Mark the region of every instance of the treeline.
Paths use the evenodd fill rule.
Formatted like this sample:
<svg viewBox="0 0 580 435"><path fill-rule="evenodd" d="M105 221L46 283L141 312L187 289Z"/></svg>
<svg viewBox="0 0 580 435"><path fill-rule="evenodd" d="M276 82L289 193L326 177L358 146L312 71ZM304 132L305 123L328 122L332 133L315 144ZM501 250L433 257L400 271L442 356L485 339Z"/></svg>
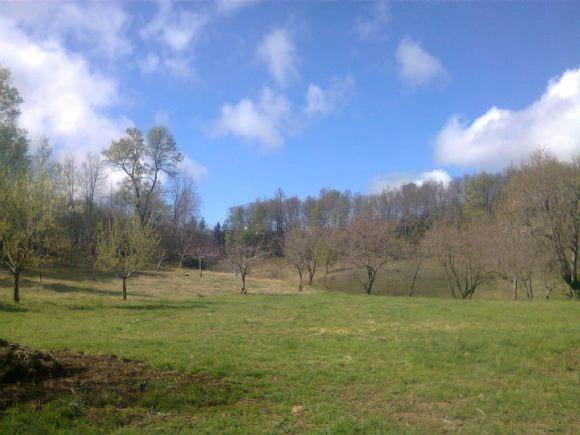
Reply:
<svg viewBox="0 0 580 435"><path fill-rule="evenodd" d="M138 128L129 128L124 136L112 142L104 152L55 160L47 139L41 139L32 152L27 133L17 126L22 100L7 71L0 68L0 262L13 277L14 299L18 303L20 279L24 270L37 272L41 280L43 270L50 264L89 266L93 280L97 270L115 274L122 282L123 299L127 297L127 281L139 271L156 269L164 263L196 265L202 274L204 262L227 260L240 278L242 295L247 293L246 278L253 266L268 257L283 257L296 272L300 289L320 276L323 286L329 273L337 267L347 267L356 272L364 290L371 295L378 274L399 259L414 262L413 275L409 277L411 297L425 258L437 261L447 276L451 296L468 300L487 280L502 279L512 283L514 299L522 293L533 299L539 280L545 283L547 298L556 284L544 278L556 275L570 297L580 294L580 283L578 275L580 228L580 159L561 163L547 153L537 152L525 163L499 174L480 173L454 180L447 185L439 183L408 184L370 196L324 189L317 197L286 197L280 189L273 197L230 209L226 222L209 230L199 215L199 199L194 181L179 169L183 158L169 129L155 126L143 134ZM111 174L120 181L113 185Z"/></svg>
<svg viewBox="0 0 580 435"><path fill-rule="evenodd" d="M170 131L164 127L153 127L144 135L138 128L129 128L123 137L115 141L102 153L90 153L85 156L68 157L59 161L53 158L51 147L47 139L43 139L32 147L25 131L17 126L22 100L7 70L0 69L0 262L13 277L15 303L20 299L19 285L23 271L37 271L41 280L43 268L52 263L73 267L80 264L91 267L93 280L97 270L113 273L122 281L123 297L127 297L127 280L138 271L155 268L167 261L179 264L196 262L201 272L204 261L221 255L225 238L221 228L209 229L198 215L200 201L194 180L179 169L182 156ZM112 183L111 173L121 174L121 183Z"/></svg>
<svg viewBox="0 0 580 435"><path fill-rule="evenodd" d="M305 279L311 284L316 274L321 274L323 286L330 270L339 263L356 270L364 291L371 293L378 273L395 261L404 259L414 262L413 274L409 279L411 296L424 259L429 258L438 261L448 278L450 294L456 298L469 299L484 282L493 279L502 279L511 283L515 300L522 293L531 300L534 296L534 281L541 282L547 298L558 283L547 278L557 275L565 286L567 296L580 295L580 283L578 274L580 229L580 158L571 163L560 162L545 152L536 152L526 163L497 174L481 173L453 180L448 184L429 182L418 185L411 183L376 194L366 195L322 189L318 197L299 198L286 196L279 189L273 197L230 209L226 227L230 235L243 234L249 246L260 246L259 251L285 257L297 272L300 290Z"/></svg>

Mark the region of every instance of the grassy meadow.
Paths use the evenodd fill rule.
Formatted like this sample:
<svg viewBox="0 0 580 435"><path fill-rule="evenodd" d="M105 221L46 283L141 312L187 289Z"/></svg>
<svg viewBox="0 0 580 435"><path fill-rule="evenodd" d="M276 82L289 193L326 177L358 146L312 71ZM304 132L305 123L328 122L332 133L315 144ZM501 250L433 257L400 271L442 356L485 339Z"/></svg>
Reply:
<svg viewBox="0 0 580 435"><path fill-rule="evenodd" d="M92 282L84 272L49 271L40 283L37 276L27 275L22 287L22 304L10 304L11 289L8 275L0 275L0 337L38 349L79 352L89 355L117 355L164 371L191 375L195 381L185 384L172 381L171 375L143 386L141 394L121 403L114 390L95 400L72 391L41 406L30 401L11 406L0 414L0 433L95 432L136 433L397 433L543 433L548 432L577 433L580 427L578 400L580 389L580 305L577 301L551 300L520 301L482 300L463 301L428 297L413 298L372 296L311 288L299 294L293 282L251 277L248 297L238 295L239 282L231 272L206 272L202 279L191 269L166 269L156 277L142 274L129 282L128 302L121 301L120 282L106 276Z"/></svg>

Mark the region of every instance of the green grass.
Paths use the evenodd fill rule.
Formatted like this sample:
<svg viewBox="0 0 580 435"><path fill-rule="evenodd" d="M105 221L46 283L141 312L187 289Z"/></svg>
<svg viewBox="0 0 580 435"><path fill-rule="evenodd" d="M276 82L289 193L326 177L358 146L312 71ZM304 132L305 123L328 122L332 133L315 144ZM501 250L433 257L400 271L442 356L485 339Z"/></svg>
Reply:
<svg viewBox="0 0 580 435"><path fill-rule="evenodd" d="M243 298L237 293L238 283L232 274L209 273L201 280L194 272L165 271L160 278L140 277L129 283L129 302L120 301L119 283L111 279L96 282L54 273L40 285L32 278L23 285L21 307L9 304L9 281L0 281L0 337L42 349L70 350L96 354L111 354L143 361L153 366L207 376L218 381L218 387L191 386L178 392L163 384L148 392L132 408L116 409L113 403L107 412L92 416L72 395L46 405L37 411L27 404L11 408L0 419L0 432L121 432L271 433L288 432L340 433L431 432L502 433L577 432L580 425L578 402L580 387L580 303L573 301L510 302L489 300L457 301L438 298L383 297L312 290L299 295L294 285L281 281L251 280L255 294ZM305 407L301 412L291 412L294 406Z"/></svg>

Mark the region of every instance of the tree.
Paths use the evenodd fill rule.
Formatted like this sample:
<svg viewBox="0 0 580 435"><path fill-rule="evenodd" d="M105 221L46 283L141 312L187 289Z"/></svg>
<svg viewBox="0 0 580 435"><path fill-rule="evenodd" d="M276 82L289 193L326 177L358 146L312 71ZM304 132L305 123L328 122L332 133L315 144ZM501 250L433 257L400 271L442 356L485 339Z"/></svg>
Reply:
<svg viewBox="0 0 580 435"><path fill-rule="evenodd" d="M253 236L246 230L236 233L230 234L226 244L226 260L234 267L237 276L239 274L242 283L241 290L241 295L247 295L246 280L247 275L253 266L261 256L261 243L252 243Z"/></svg>
<svg viewBox="0 0 580 435"><path fill-rule="evenodd" d="M81 195L84 205L84 229L83 242L85 247L90 253L93 243L93 235L95 200L101 184L106 179L105 167L105 163L99 155L94 153L88 153L84 162L82 163L80 172L78 175L80 179L80 187Z"/></svg>
<svg viewBox="0 0 580 435"><path fill-rule="evenodd" d="M127 300L127 280L151 263L159 245L159 238L155 230L150 224L141 222L139 218L133 217L115 216L105 230L101 229L98 234L96 247L98 260L100 267L107 272L114 272L116 276L122 280L122 290L123 300Z"/></svg>
<svg viewBox="0 0 580 435"><path fill-rule="evenodd" d="M459 293L462 299L471 299L478 287L491 277L490 268L486 262L490 257L485 251L485 236L479 225L475 223L459 226L446 222L440 222L426 234L425 245L430 255L437 259L445 271L447 276L451 294L455 299Z"/></svg>
<svg viewBox="0 0 580 435"><path fill-rule="evenodd" d="M310 255L311 243L308 232L301 228L294 228L286 232L284 240L284 255L286 259L295 269L299 276L299 291L303 291L303 275L308 263L308 258Z"/></svg>
<svg viewBox="0 0 580 435"><path fill-rule="evenodd" d="M23 101L17 89L13 86L10 72L6 69L0 67L0 174L7 176L11 174L18 173L26 169L28 165L28 159L27 155L28 147L28 141L25 131L18 127L18 119L20 115L20 105Z"/></svg>
<svg viewBox="0 0 580 435"><path fill-rule="evenodd" d="M19 286L22 272L28 268L36 267L45 254L49 237L53 236L56 231L53 191L50 180L46 178L34 179L29 174L23 174L8 183L6 179L0 180L0 227L1 255L2 261L9 271L13 278L13 296L14 302L19 303L20 299Z"/></svg>
<svg viewBox="0 0 580 435"><path fill-rule="evenodd" d="M533 155L529 162L511 174L506 193L506 201L510 201L510 208L518 210L521 221L528 225L532 233L554 257L558 265L560 276L568 287L570 296L580 295L580 157L570 163L559 162L553 157L541 151Z"/></svg>
<svg viewBox="0 0 580 435"><path fill-rule="evenodd" d="M199 203L199 198L196 192L194 181L181 173L175 176L170 186L169 192L170 196L172 216L171 225L171 231L175 248L175 252L179 260L179 266L181 267L185 258L192 255L192 252L195 246L196 230L196 218L198 213Z"/></svg>
<svg viewBox="0 0 580 435"><path fill-rule="evenodd" d="M340 244L341 240L340 234L340 230L335 228L327 228L318 230L318 235L315 240L316 246L316 252L320 263L324 269L324 272L322 285L326 288L327 278L331 268L336 265L341 257L341 248Z"/></svg>
<svg viewBox="0 0 580 435"><path fill-rule="evenodd" d="M351 224L347 227L346 234L346 250L345 255L350 261L355 268L364 271L363 278L359 280L362 284L366 293L370 295L372 291L376 278L377 273L385 267L388 262L398 257L400 249L400 242L396 239L395 226L393 222L389 222L371 215L362 215L355 218Z"/></svg>
<svg viewBox="0 0 580 435"><path fill-rule="evenodd" d="M177 166L184 158L178 150L172 134L164 127L154 127L150 129L145 140L140 130L134 127L126 129L126 136L117 141L113 141L109 149L104 152L108 162L114 169L121 171L127 176L127 180L134 196L133 200L137 212L143 224L150 219L150 207L155 191L159 186L160 174L174 175Z"/></svg>
<svg viewBox="0 0 580 435"><path fill-rule="evenodd" d="M488 263L492 265L499 277L512 285L513 291L512 299L517 300L519 291L521 287L525 288L528 299L533 299L534 295L532 281L534 270L541 268L542 255L537 242L533 236L530 227L524 224L518 219L518 215L511 210L504 206L496 215L494 219L485 225L485 240L489 246L487 252L489 256Z"/></svg>
<svg viewBox="0 0 580 435"><path fill-rule="evenodd" d="M207 232L198 231L194 237L193 244L191 250L191 256L197 260L198 264L198 268L200 277L203 277L203 261L212 258L219 258L221 254L219 249L212 240L211 235L206 233Z"/></svg>

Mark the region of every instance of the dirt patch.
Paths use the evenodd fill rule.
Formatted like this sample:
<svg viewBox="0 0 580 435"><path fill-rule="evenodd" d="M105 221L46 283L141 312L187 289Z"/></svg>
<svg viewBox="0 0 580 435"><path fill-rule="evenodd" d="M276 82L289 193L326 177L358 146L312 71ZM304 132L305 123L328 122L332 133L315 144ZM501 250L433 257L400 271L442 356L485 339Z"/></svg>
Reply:
<svg viewBox="0 0 580 435"><path fill-rule="evenodd" d="M113 406L117 408L130 407L137 403L152 389L162 385L165 391L180 390L192 385L213 386L219 387L219 382L208 377L188 375L183 373L152 368L142 363L110 355L88 355L80 353L62 352L44 352L0 340L0 410L4 410L18 403L28 403L38 406L67 395L72 396L89 407Z"/></svg>

